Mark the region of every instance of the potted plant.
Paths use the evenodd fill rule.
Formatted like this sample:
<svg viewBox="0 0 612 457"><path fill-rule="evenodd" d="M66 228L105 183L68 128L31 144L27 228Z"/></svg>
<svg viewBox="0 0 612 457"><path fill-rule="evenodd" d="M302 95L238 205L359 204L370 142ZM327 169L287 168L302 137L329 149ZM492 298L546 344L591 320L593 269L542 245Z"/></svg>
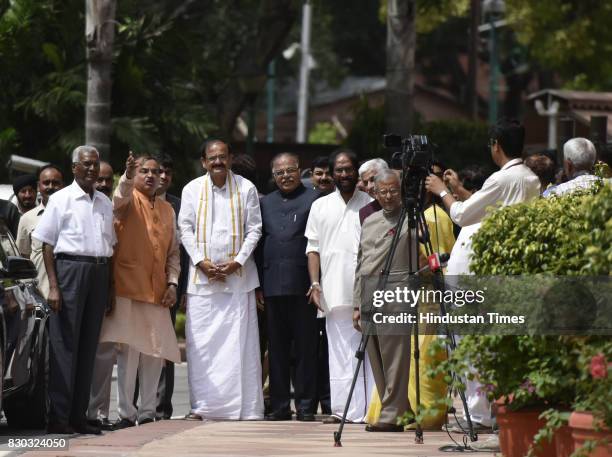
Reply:
<svg viewBox="0 0 612 457"><path fill-rule="evenodd" d="M592 386L585 387L584 357L606 339L601 337L559 336L516 336L487 335L464 337L456 351L432 370L432 375L452 371L477 379L483 386L483 393L496 402L502 452L505 457L523 457L528 453L535 456L560 456L555 448L555 440L567 452L571 452L572 445L562 438L568 438L567 420L571 408L586 404L586 392L592 392ZM473 239L474 253L471 268L477 275L533 275L537 274L571 276L592 275L609 276L612 238L610 227L612 216L612 190L609 185L602 184L590 190L552 199L541 199L500 209L486 219ZM612 405L612 389L600 392L600 401Z"/></svg>
<svg viewBox="0 0 612 457"><path fill-rule="evenodd" d="M612 341L608 338L595 344L585 345L580 354L578 362L580 373L577 384L575 401L573 407L573 411L569 418L576 455L582 455L592 457L606 457L612 455L612 403L611 399L612 391Z"/></svg>

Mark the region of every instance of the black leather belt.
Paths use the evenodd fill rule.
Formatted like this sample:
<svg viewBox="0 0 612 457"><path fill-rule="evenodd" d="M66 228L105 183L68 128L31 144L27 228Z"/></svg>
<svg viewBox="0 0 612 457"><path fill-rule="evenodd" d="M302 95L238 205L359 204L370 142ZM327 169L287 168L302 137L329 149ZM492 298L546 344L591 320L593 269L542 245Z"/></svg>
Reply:
<svg viewBox="0 0 612 457"><path fill-rule="evenodd" d="M104 257L86 256L67 254L63 253L59 253L55 255L56 259L90 263L97 264L105 264L109 263L110 259L109 257Z"/></svg>

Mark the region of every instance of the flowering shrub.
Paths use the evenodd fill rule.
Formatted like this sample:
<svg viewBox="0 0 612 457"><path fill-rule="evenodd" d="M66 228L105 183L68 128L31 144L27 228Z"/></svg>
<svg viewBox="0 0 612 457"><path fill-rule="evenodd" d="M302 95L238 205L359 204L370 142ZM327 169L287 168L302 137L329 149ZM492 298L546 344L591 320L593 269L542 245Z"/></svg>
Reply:
<svg viewBox="0 0 612 457"><path fill-rule="evenodd" d="M579 355L578 364L580 373L576 388L576 397L573 406L575 411L585 411L594 414L594 419L612 430L612 339L583 347Z"/></svg>

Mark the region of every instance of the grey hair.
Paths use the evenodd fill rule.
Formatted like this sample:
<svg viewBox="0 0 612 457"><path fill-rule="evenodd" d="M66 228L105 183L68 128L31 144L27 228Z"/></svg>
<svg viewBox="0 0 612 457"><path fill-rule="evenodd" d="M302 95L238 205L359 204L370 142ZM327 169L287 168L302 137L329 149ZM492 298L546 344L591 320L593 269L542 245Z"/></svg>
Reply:
<svg viewBox="0 0 612 457"><path fill-rule="evenodd" d="M564 159L570 161L577 170L591 170L596 160L596 150L594 145L590 140L580 137L569 139L564 145L563 148Z"/></svg>
<svg viewBox="0 0 612 457"><path fill-rule="evenodd" d="M382 170L378 173L374 179L375 187L375 189L378 189L379 183L385 181L390 180L388 179L393 178L397 180L399 185L400 183L401 185L401 180L396 171L388 168Z"/></svg>
<svg viewBox="0 0 612 457"><path fill-rule="evenodd" d="M99 153L95 147L88 145L82 145L75 148L72 153L72 163L76 163L80 161L80 155L92 152L99 156Z"/></svg>
<svg viewBox="0 0 612 457"><path fill-rule="evenodd" d="M374 158L363 163L360 167L358 171L359 176L361 176L368 171L375 170L377 174L384 170L389 169L388 165L384 159L378 158Z"/></svg>

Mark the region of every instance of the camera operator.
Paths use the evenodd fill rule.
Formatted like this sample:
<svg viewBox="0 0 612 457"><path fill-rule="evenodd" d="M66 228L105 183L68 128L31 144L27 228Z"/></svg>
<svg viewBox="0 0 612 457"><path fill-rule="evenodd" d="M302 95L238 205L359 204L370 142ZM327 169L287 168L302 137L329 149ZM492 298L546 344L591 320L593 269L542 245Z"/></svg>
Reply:
<svg viewBox="0 0 612 457"><path fill-rule="evenodd" d="M462 185L458 175L452 170L447 170L444 175L444 179L459 198L466 198L460 202L448 191L446 186L439 177L432 175L426 178L426 189L440 196L450 212L451 219L462 228L450 258L447 269L447 275L470 274L469 264L472 254L471 239L480 227L480 223L491 207L510 205L527 201L540 195L540 180L523 162L521 158L524 142L524 128L517 120L500 119L490 130L489 144L493 161L501 168L484 182L481 189L471 194ZM491 425L492 421L489 407L483 403L476 390L477 384L473 382L466 394L469 405L481 404L481 408L476 408L470 412L471 419L476 431ZM466 420L459 422L459 430L467 428Z"/></svg>
<svg viewBox="0 0 612 457"><path fill-rule="evenodd" d="M432 174L426 178L426 189L441 198L453 221L462 227L480 222L487 213L489 207L510 205L527 201L540 195L540 183L538 178L523 162L521 158L524 143L525 129L517 120L501 119L490 129L490 137L489 144L493 161L501 169L486 180L482 188L463 202L457 201L448 190L442 179ZM444 177L451 187L458 185L459 179L456 173L452 170L446 170Z"/></svg>

